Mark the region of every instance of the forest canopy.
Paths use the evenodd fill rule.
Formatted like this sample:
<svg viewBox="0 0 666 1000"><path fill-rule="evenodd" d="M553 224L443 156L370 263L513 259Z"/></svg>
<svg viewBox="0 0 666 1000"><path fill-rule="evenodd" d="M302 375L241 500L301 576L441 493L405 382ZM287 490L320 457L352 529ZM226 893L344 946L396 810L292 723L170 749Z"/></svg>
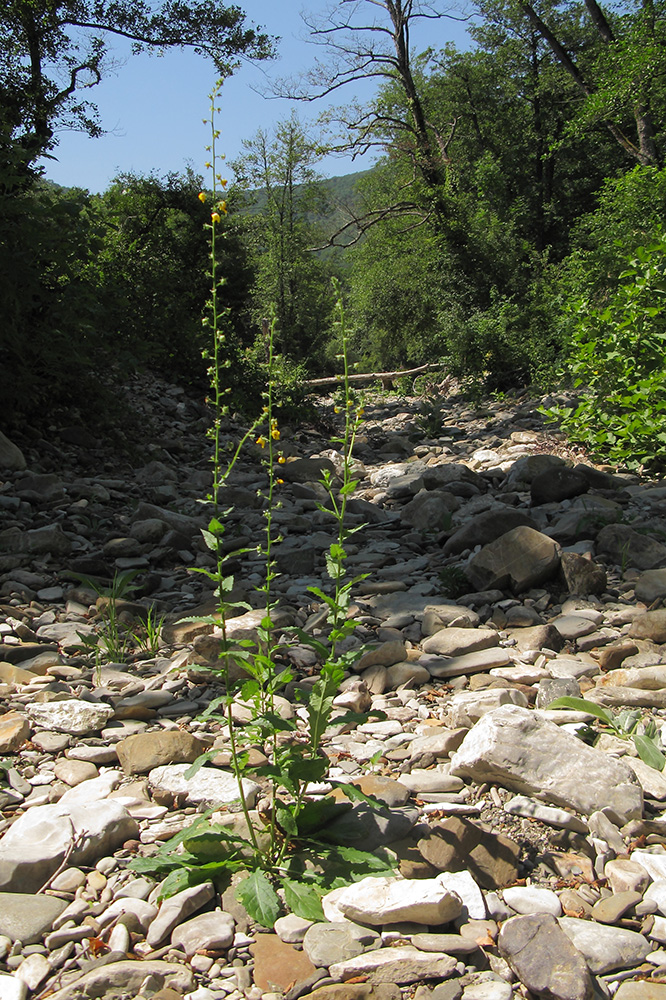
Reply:
<svg viewBox="0 0 666 1000"><path fill-rule="evenodd" d="M433 362L492 391L566 381L593 400L595 379L588 363L601 341L624 343L618 333L636 285L643 289L642 344L649 343L649 365L623 371L625 404L634 382L644 380L665 360L659 324L666 287L662 225L666 203L664 152L666 58L664 0L632 0L611 6L592 0L475 0L467 51L451 45L417 51L411 42L417 22L446 16L434 4L412 0L337 0L324 19L308 22L322 53L311 73L277 86L311 105L320 93L337 93L341 103L313 132L294 115L245 139L220 236L227 280L229 378L236 406L251 408L263 376L262 318L275 316L285 405L298 403L302 378L332 373L338 354L330 279L337 276L346 295L355 365L368 371ZM207 210L197 196L205 182L194 173L119 177L103 195L56 187L41 179L34 161L57 142L57 129L64 121L96 134L103 128L87 95L104 72L108 34L130 37L137 49L188 46L212 59L221 76L232 72L237 56L268 57L274 44L237 9L206 0L193 4L134 5L11 0L0 15L0 137L0 243L5 352L17 377L8 402L15 421L61 404L73 370L95 377L115 365L154 365L190 382L204 377L200 318L207 292ZM374 169L336 183L322 180L317 165L329 149L378 152ZM354 83L368 76L377 84L374 97L363 106L354 99ZM612 318L588 325L581 317L607 315Z"/></svg>

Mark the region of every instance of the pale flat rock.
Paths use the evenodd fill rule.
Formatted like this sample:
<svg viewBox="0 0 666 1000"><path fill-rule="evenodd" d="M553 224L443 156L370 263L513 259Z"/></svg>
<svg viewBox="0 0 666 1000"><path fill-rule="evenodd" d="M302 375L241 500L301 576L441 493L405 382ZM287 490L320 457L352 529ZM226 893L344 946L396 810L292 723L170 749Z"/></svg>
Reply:
<svg viewBox="0 0 666 1000"><path fill-rule="evenodd" d="M666 688L666 663L653 666L630 668L619 668L611 670L597 681L599 686L617 686L651 690L656 690Z"/></svg>
<svg viewBox="0 0 666 1000"><path fill-rule="evenodd" d="M68 806L74 803L84 803L99 802L108 798L110 794L118 785L122 777L121 772L114 770L109 770L78 784L68 789L60 798L58 804Z"/></svg>
<svg viewBox="0 0 666 1000"><path fill-rule="evenodd" d="M448 712L448 722L453 727L462 727L471 728L480 718L504 705L517 705L527 710L528 701L524 693L518 689L506 688L490 688L485 690L460 692L454 695L449 703Z"/></svg>
<svg viewBox="0 0 666 1000"><path fill-rule="evenodd" d="M563 638L571 641L576 640L595 631L596 626L595 623L584 617L573 614L559 616L551 620L550 624L554 626Z"/></svg>
<svg viewBox="0 0 666 1000"><path fill-rule="evenodd" d="M28 994L28 986L21 980L10 974L0 973L0 1000L27 1000Z"/></svg>
<svg viewBox="0 0 666 1000"><path fill-rule="evenodd" d="M436 881L447 890L457 895L463 903L462 917L469 920L482 920L486 918L487 913L484 895L476 881L469 871L459 871L455 872L442 872L437 876Z"/></svg>
<svg viewBox="0 0 666 1000"><path fill-rule="evenodd" d="M193 805L217 806L226 804L239 800L239 793L236 779L232 773L215 768L203 767L190 779L185 778L185 773L191 765L184 763L160 766L149 771L148 779L151 786L170 793L176 796L185 795L189 803ZM248 779L242 779L248 807L253 808L259 789L258 785Z"/></svg>
<svg viewBox="0 0 666 1000"><path fill-rule="evenodd" d="M639 864L648 874L652 880L666 879L666 853L655 853L645 850L635 850L631 852L630 861Z"/></svg>
<svg viewBox="0 0 666 1000"><path fill-rule="evenodd" d="M33 703L27 706L27 713L32 724L41 728L77 735L85 735L102 729L114 715L114 710L110 705L71 699L66 700L40 703Z"/></svg>
<svg viewBox="0 0 666 1000"><path fill-rule="evenodd" d="M643 793L635 775L628 766L585 744L553 723L540 720L527 709L512 705L505 705L483 716L465 738L459 749L452 755L450 772L461 777L468 777L480 783L488 781L544 800L555 805L571 808L585 815L608 806L625 822L642 817Z"/></svg>
<svg viewBox="0 0 666 1000"><path fill-rule="evenodd" d="M565 810L547 806L533 799L523 796L516 796L504 804L504 810L510 814L533 818L552 826L569 830L586 835L588 831L587 825L577 817Z"/></svg>
<svg viewBox="0 0 666 1000"><path fill-rule="evenodd" d="M457 964L454 957L444 954L420 951L411 947L396 947L367 952L353 959L331 965L328 972L333 979L343 981L360 976L367 977L367 982L374 984L383 983L404 985L424 979L444 979L451 975Z"/></svg>
<svg viewBox="0 0 666 1000"><path fill-rule="evenodd" d="M652 947L646 938L637 932L571 917L561 917L558 921L562 929L585 959L591 972L598 976L616 969L630 968L643 962Z"/></svg>
<svg viewBox="0 0 666 1000"><path fill-rule="evenodd" d="M462 628L451 626L440 630L423 641L422 646L424 653L455 657L498 646L500 637L496 631L488 629Z"/></svg>
<svg viewBox="0 0 666 1000"><path fill-rule="evenodd" d="M438 879L424 879L412 880L387 877L368 877L348 887L336 899L336 907L350 920L373 926L378 926L406 921L420 924L435 925L446 923L460 915L462 908L461 900L456 894L445 889Z"/></svg>
<svg viewBox="0 0 666 1000"><path fill-rule="evenodd" d="M506 903L519 914L523 915L530 914L549 914L554 917L562 916L562 908L558 895L551 890L532 886L515 886L504 889L502 894Z"/></svg>
<svg viewBox="0 0 666 1000"><path fill-rule="evenodd" d="M407 787L413 793L425 792L456 792L465 786L461 779L438 769L422 769L414 768L411 772L399 775L399 783Z"/></svg>
<svg viewBox="0 0 666 1000"><path fill-rule="evenodd" d="M52 994L48 1000L92 1000L102 997L106 1000L118 1000L129 995L136 997L144 981L149 977L154 977L153 981L161 988L169 988L177 994L190 993L196 986L192 971L185 965L156 960L148 961L120 961L96 968L84 974L73 983Z"/></svg>
<svg viewBox="0 0 666 1000"><path fill-rule="evenodd" d="M422 661L432 677L439 678L453 677L507 667L511 662L510 655L506 649L497 646L439 660L432 656L425 657Z"/></svg>
<svg viewBox="0 0 666 1000"><path fill-rule="evenodd" d="M18 968L15 974L17 978L25 983L31 992L36 991L40 985L53 971L47 957L38 953L27 956Z"/></svg>
<svg viewBox="0 0 666 1000"><path fill-rule="evenodd" d="M635 758L627 754L623 759L626 764L632 769L643 789L646 796L660 801L666 799L666 774L651 767L639 758Z"/></svg>
<svg viewBox="0 0 666 1000"><path fill-rule="evenodd" d="M228 912L218 910L211 913L201 914L176 926L171 934L171 941L173 945L182 947L189 959L200 950L223 951L229 948L233 944L235 929L234 917Z"/></svg>
<svg viewBox="0 0 666 1000"><path fill-rule="evenodd" d="M200 754L206 749L204 744L194 736L183 730L167 730L158 732L140 733L120 741L116 747L118 758L125 774L140 774L147 773L156 767L178 763L193 763Z"/></svg>
<svg viewBox="0 0 666 1000"><path fill-rule="evenodd" d="M175 927L200 909L215 896L215 890L212 882L206 882L199 885L190 887L164 900L161 904L157 917L152 921L146 937L147 943L153 947L157 947L167 936L171 934Z"/></svg>
<svg viewBox="0 0 666 1000"><path fill-rule="evenodd" d="M615 894L626 891L644 891L650 882L650 876L644 866L637 860L620 858L607 861L604 867L604 875L608 880L610 887ZM654 879L666 878L666 866L663 875L655 874Z"/></svg>
<svg viewBox="0 0 666 1000"><path fill-rule="evenodd" d="M364 953L367 949L380 945L381 939L377 932L348 921L329 923L317 923L310 925L303 938L303 949L314 966L321 968L352 959Z"/></svg>
<svg viewBox="0 0 666 1000"><path fill-rule="evenodd" d="M69 861L71 865L94 863L101 857L111 854L126 841L138 837L139 826L122 805L112 800L98 802L34 806L17 819L0 841L0 889L7 891L35 892L54 874L70 848Z"/></svg>

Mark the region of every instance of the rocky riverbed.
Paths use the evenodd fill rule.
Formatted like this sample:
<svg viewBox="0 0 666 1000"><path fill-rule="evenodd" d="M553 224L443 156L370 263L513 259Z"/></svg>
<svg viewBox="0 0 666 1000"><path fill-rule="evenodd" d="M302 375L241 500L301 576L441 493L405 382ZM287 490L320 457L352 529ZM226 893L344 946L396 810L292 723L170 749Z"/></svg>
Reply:
<svg viewBox="0 0 666 1000"><path fill-rule="evenodd" d="M323 745L331 764L327 786L350 780L385 804L379 811L358 803L329 826L337 842L395 852L396 878L369 878L324 897L325 922L311 923L286 912L270 932L254 926L233 895L206 882L159 903L159 882L128 870L129 860L150 854L212 807L219 821L233 823L237 810L225 727L200 715L221 688L213 672L220 644L215 626L179 620L211 609L211 590L201 570L211 565L199 530L207 523L210 470L206 408L170 384L138 378L125 389L139 416L124 443L133 460L114 456L89 427L76 424L0 442L0 719L0 1000L32 997L227 1000L313 996L341 1000L510 1000L513 993L571 1000L617 995L618 1000L666 1000L666 776L640 759L632 740L590 726L594 714L548 708L561 695L583 697L611 710L633 709L656 733L666 732L666 485L583 461L544 425L531 397L471 406L458 395L440 399L441 427L416 399L370 397L355 451L359 487L349 506L350 524L363 525L348 544L349 566L368 576L355 589L353 643L367 647L355 674L344 680L337 704L383 711L384 719L330 730ZM294 624L325 642L327 617L307 587L325 585L324 556L335 534L319 483L323 467L335 474L342 460L322 428L335 422L333 401L322 400L320 429L282 426L277 547L278 631ZM255 550L265 526L261 450L250 447L224 488L230 550L248 549L235 560L235 598L251 605L228 624L231 638L252 636L261 617L262 560ZM112 603L123 633L134 632L118 659L95 662L94 643L109 651L109 598L89 585L115 578L133 586ZM285 631L282 656L303 683L318 673L314 651ZM220 752L189 781L182 775L196 755L212 747ZM223 428L224 445L233 448L244 428L231 418ZM299 712L292 687L278 702L287 717ZM247 785L251 804L263 794L259 782ZM245 705L233 707L239 726L248 721ZM158 642L150 627L165 617Z"/></svg>

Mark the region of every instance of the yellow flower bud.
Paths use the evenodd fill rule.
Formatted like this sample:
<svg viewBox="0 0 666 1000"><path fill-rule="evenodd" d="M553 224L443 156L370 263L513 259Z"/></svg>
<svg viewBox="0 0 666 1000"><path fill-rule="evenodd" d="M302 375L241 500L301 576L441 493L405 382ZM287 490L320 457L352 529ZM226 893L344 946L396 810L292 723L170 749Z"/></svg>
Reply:
<svg viewBox="0 0 666 1000"><path fill-rule="evenodd" d="M205 203L206 199L206 193L202 191L202 192L199 193L198 198L202 203Z"/></svg>
<svg viewBox="0 0 666 1000"><path fill-rule="evenodd" d="M221 217L218 212L213 212L211 218L213 223L220 223L221 221Z"/></svg>

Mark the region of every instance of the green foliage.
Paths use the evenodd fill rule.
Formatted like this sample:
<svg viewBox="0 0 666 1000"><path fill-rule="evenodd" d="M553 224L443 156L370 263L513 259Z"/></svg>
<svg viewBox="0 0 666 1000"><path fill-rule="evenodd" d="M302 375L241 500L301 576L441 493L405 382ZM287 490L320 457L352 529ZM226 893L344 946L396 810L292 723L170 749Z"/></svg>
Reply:
<svg viewBox="0 0 666 1000"><path fill-rule="evenodd" d="M643 722L640 710L624 709L615 715L611 712L594 702L581 698L566 696L557 699L548 705L548 709L570 709L592 715L610 729L614 736L623 739L631 738L641 759L652 768L662 771L666 763L666 756L659 746L660 741L657 728L652 719ZM641 722L643 731L639 733L637 730Z"/></svg>
<svg viewBox="0 0 666 1000"><path fill-rule="evenodd" d="M551 409L547 414L558 421L572 440L584 444L592 454L628 467L663 468L666 437L666 239L661 236L647 247L638 247L619 278L619 284L602 306L595 305L589 298L577 301L572 307L575 321L568 371L575 387L582 389L578 405Z"/></svg>

